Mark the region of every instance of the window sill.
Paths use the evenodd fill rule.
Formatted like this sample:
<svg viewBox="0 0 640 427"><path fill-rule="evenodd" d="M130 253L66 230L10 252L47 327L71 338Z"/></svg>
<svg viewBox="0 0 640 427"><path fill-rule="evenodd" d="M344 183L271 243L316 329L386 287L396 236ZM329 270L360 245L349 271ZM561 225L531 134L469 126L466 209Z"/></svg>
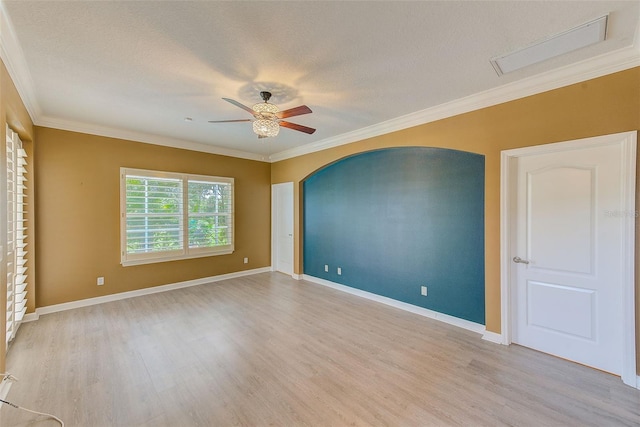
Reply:
<svg viewBox="0 0 640 427"><path fill-rule="evenodd" d="M149 258L121 261L121 265L124 267L149 264L156 263L176 261L199 258L210 257L222 255L228 255L234 252L233 247L232 249L216 252L197 253L185 255Z"/></svg>

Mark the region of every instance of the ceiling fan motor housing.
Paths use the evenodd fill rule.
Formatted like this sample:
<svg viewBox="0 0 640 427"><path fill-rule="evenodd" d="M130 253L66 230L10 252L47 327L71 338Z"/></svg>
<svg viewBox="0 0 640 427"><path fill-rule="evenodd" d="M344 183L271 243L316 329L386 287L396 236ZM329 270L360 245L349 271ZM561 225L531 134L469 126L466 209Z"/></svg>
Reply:
<svg viewBox="0 0 640 427"><path fill-rule="evenodd" d="M272 95L270 92L266 91L261 91L260 94L261 98L265 101L263 102L268 102Z"/></svg>

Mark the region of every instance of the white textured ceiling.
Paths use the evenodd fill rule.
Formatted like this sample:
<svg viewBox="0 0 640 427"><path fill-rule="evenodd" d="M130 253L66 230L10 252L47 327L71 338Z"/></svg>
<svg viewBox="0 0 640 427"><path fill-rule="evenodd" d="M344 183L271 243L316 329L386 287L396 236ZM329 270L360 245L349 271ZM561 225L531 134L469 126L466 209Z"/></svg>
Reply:
<svg viewBox="0 0 640 427"><path fill-rule="evenodd" d="M184 142L196 148L201 143L224 152L266 156L309 144L315 145L422 110L521 81L563 67L621 50L636 48L640 11L640 1L492 1L379 1L329 2L311 1L287 2L259 1L20 1L3 1L3 12L19 48L8 54L8 63L23 64L30 73L19 86L37 124L107 134L112 130L140 136L139 140ZM609 13L607 41L499 77L490 64L491 58L531 44ZM206 121L250 118L244 111L220 99L225 96L249 105L260 101L259 90L272 90L272 102L284 109L306 103L314 113L288 119L293 122L318 129L312 136L282 128L279 137L257 141L249 123L210 124Z"/></svg>

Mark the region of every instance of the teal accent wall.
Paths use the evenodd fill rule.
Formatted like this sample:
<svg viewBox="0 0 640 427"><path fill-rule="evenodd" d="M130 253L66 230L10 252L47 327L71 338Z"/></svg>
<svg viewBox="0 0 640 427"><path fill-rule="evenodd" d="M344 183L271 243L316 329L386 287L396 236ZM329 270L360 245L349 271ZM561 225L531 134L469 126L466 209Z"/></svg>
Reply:
<svg viewBox="0 0 640 427"><path fill-rule="evenodd" d="M478 323L485 324L484 241L484 156L472 153L437 148L407 147L367 152L343 159L320 170L306 179L303 185L304 215L304 273L313 276ZM428 297L421 296L422 285L427 285ZM325 273L324 265L329 265L329 271ZM339 266L343 274L336 274Z"/></svg>

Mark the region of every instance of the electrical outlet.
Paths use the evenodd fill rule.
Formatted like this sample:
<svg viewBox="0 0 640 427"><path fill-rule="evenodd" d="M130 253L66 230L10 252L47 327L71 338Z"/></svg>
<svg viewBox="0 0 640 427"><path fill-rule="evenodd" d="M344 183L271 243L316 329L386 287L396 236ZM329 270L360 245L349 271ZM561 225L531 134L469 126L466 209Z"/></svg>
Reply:
<svg viewBox="0 0 640 427"><path fill-rule="evenodd" d="M97 280L97 285L100 286L104 285L104 277L98 277Z"/></svg>
<svg viewBox="0 0 640 427"><path fill-rule="evenodd" d="M337 274L339 275L343 274L342 273L341 267L338 267L337 270Z"/></svg>
<svg viewBox="0 0 640 427"><path fill-rule="evenodd" d="M427 286L421 286L421 295L423 296L427 296Z"/></svg>
<svg viewBox="0 0 640 427"><path fill-rule="evenodd" d="M248 257L245 257L243 261L245 265L246 264L250 261L249 260Z"/></svg>
<svg viewBox="0 0 640 427"><path fill-rule="evenodd" d="M328 265L324 265L324 270L325 272L329 272L329 267Z"/></svg>

